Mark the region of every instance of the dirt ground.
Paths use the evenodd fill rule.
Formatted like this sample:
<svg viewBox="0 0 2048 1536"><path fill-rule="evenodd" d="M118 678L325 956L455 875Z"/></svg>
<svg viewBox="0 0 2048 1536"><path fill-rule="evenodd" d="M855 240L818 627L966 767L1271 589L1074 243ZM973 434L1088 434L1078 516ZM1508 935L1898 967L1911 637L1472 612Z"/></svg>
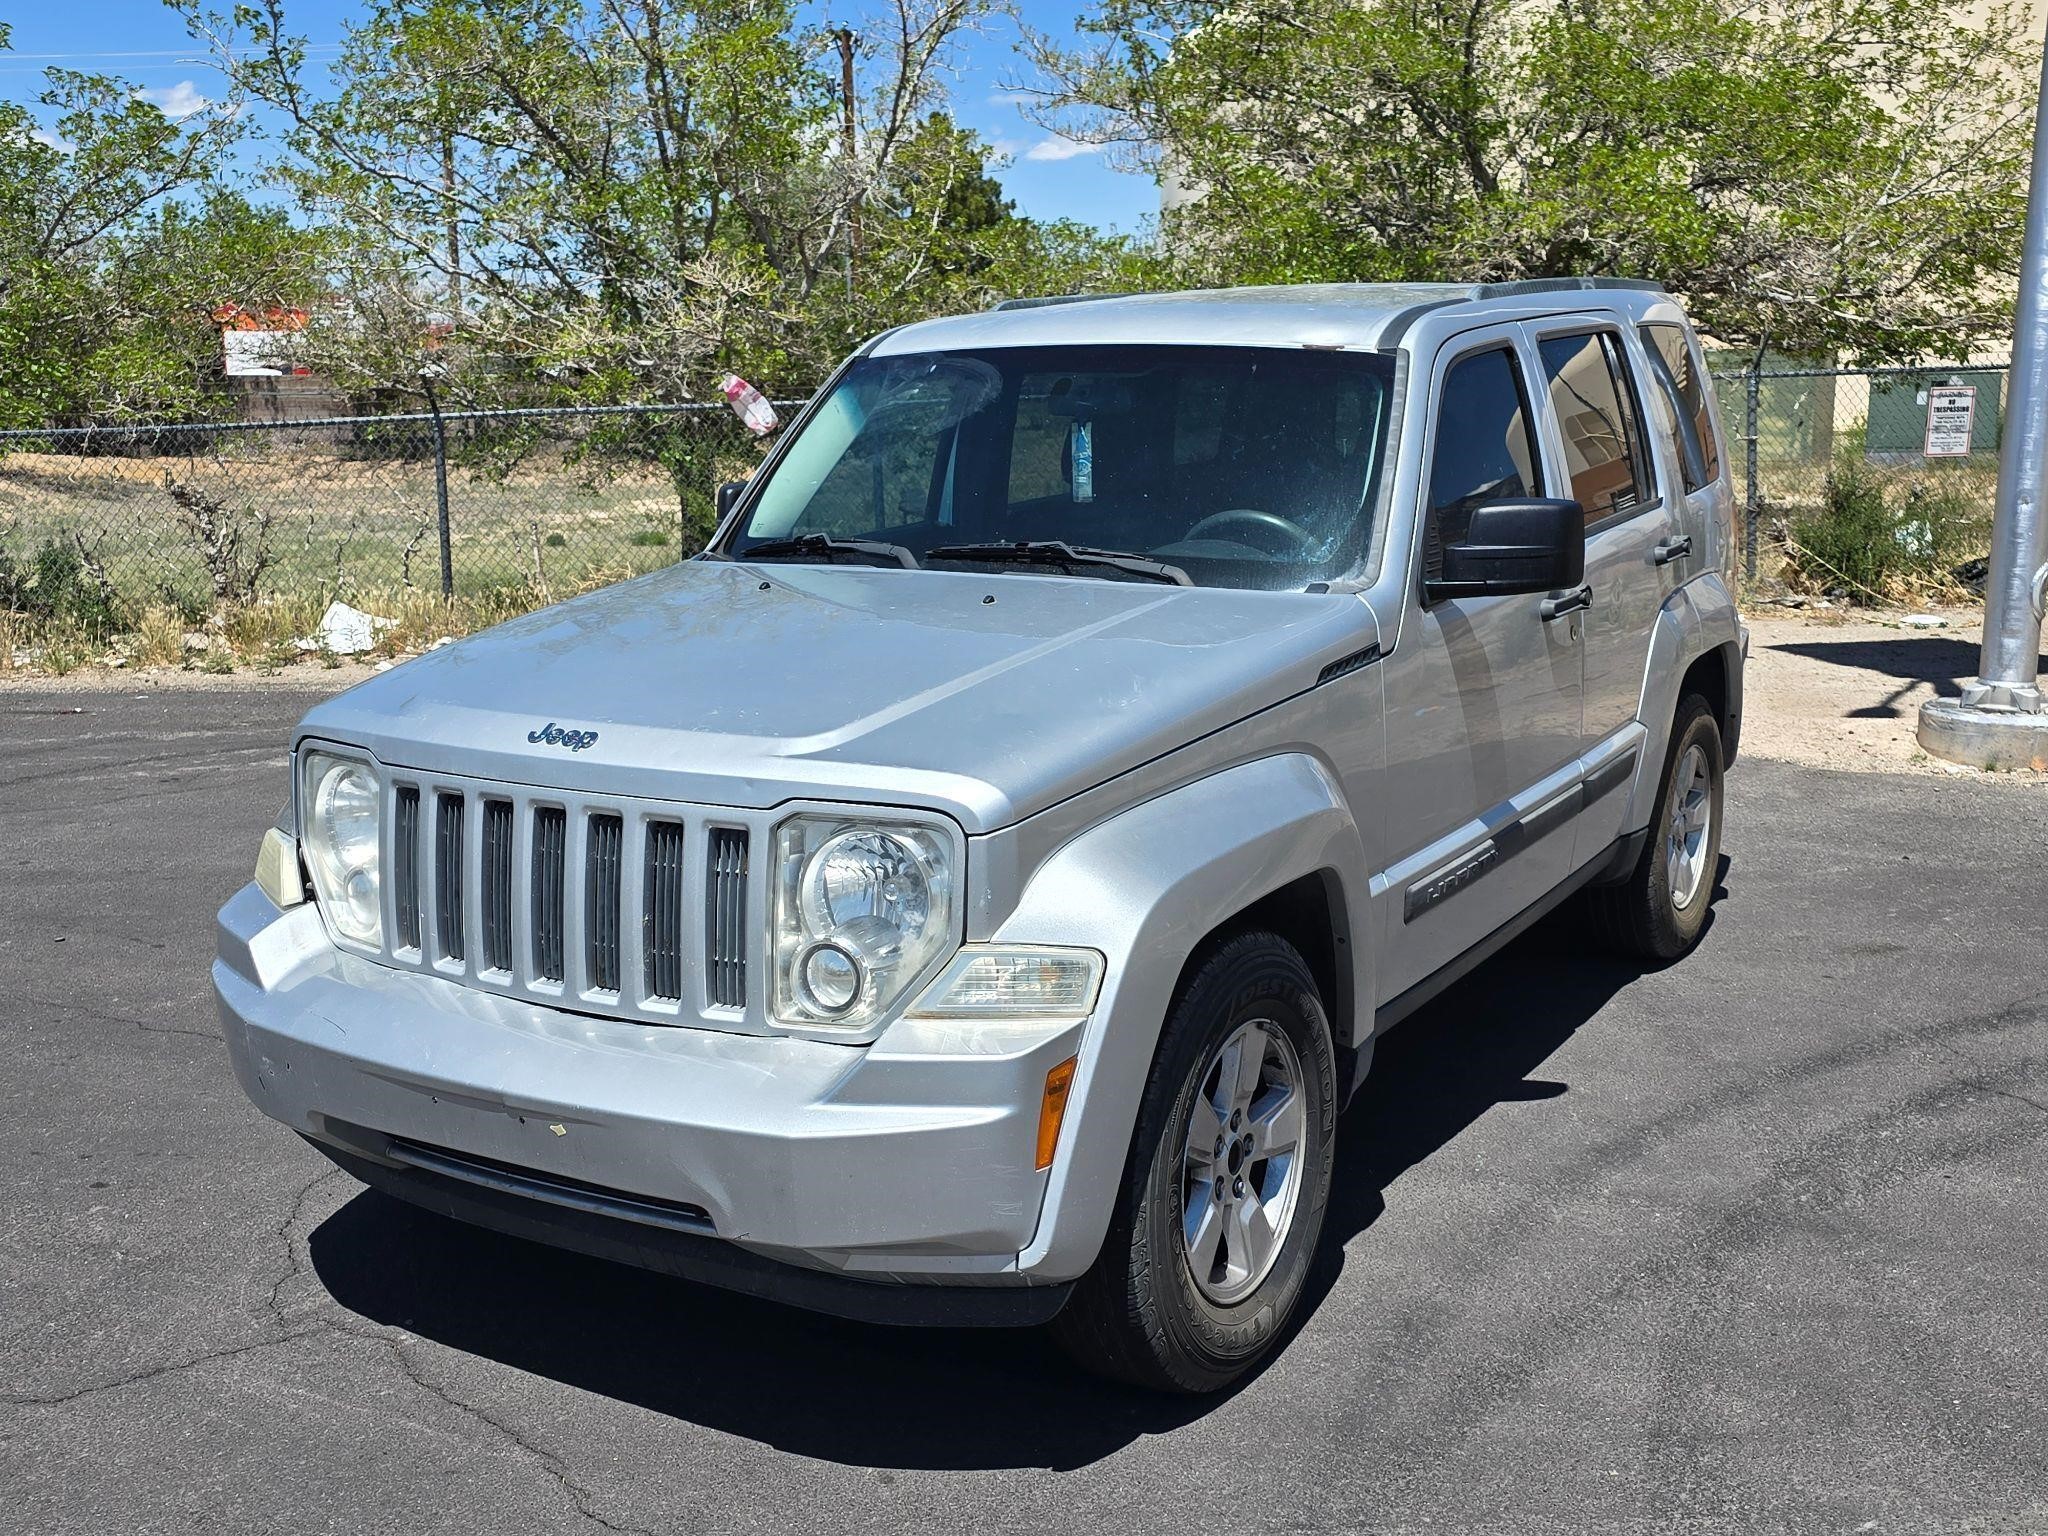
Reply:
<svg viewBox="0 0 2048 1536"><path fill-rule="evenodd" d="M1752 633L1742 745L1743 755L1827 768L1983 777L2048 787L2048 776L2029 774L1984 775L1927 757L1915 736L1919 705L1931 697L1959 697L1962 685L1975 675L1981 637L1981 608L1944 609L1915 615L1858 609L1790 609L1761 605L1745 614ZM143 694L169 690L342 689L373 675L374 664L347 663L330 668L311 660L268 673L245 669L223 676L190 670L85 668L59 678L0 672L0 694L101 691Z"/></svg>
<svg viewBox="0 0 2048 1536"><path fill-rule="evenodd" d="M1745 755L1828 768L1990 778L2048 786L2048 776L2027 773L1987 775L1926 756L1915 735L1920 704L1933 697L1955 698L1976 674L1981 640L1982 608L1939 609L1912 614L1864 610L1782 609L1766 606L1745 613L1751 633L1741 751Z"/></svg>

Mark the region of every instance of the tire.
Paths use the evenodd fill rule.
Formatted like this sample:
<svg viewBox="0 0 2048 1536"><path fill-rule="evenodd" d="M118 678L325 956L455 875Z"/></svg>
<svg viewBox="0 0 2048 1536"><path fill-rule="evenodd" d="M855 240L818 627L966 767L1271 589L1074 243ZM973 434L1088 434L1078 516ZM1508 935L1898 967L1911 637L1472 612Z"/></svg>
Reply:
<svg viewBox="0 0 2048 1536"><path fill-rule="evenodd" d="M1696 945L1706 923L1716 876L1723 819L1725 763L1721 733L1708 702L1690 694L1679 703L1648 840L1634 867L1621 883L1587 891L1586 910L1594 936L1617 953L1654 963L1667 963L1683 956ZM1686 819L1682 837L1678 821L1682 813Z"/></svg>
<svg viewBox="0 0 2048 1536"><path fill-rule="evenodd" d="M1197 966L1166 1021L1141 1105L1117 1204L1102 1251L1053 1326L1055 1338L1076 1362L1095 1373L1164 1392L1205 1393L1223 1389L1256 1365L1275 1345L1296 1306L1316 1250L1328 1199L1335 1138L1336 1068L1328 1021L1310 971L1295 948L1271 932L1249 932L1223 941ZM1293 1129L1292 1159L1257 1156L1284 1141ZM1248 1046L1259 1050L1257 1077L1250 1072ZM1211 1128L1226 1148L1216 1157Z"/></svg>

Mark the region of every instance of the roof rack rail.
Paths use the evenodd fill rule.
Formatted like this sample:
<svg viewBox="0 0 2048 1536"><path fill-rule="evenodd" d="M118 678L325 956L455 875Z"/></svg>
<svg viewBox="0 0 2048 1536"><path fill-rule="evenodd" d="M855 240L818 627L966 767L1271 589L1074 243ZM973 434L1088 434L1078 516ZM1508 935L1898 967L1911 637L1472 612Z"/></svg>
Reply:
<svg viewBox="0 0 2048 1536"><path fill-rule="evenodd" d="M991 312L1028 309L1134 296L1124 292L1097 293L1017 297L1001 300L991 306Z"/></svg>
<svg viewBox="0 0 2048 1536"><path fill-rule="evenodd" d="M1659 293L1667 293L1663 284L1650 280L1607 277L1559 277L1476 284L1474 288L1474 298L1487 299L1570 291L1614 290Z"/></svg>

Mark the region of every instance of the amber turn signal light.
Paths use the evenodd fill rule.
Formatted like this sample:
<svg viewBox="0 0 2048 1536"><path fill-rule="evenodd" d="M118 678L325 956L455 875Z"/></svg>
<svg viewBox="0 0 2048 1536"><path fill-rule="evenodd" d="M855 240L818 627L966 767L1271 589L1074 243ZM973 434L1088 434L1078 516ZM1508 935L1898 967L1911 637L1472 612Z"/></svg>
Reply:
<svg viewBox="0 0 2048 1536"><path fill-rule="evenodd" d="M1046 1076L1038 1129L1036 1168L1041 1171L1049 1169L1052 1163L1078 1060L1070 1057L1052 1068Z"/></svg>

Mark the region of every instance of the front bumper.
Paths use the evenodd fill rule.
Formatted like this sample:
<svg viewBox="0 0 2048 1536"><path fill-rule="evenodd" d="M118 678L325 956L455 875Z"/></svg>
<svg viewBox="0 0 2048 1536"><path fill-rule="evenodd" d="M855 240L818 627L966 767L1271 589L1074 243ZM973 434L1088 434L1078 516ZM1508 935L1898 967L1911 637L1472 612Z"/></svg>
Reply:
<svg viewBox="0 0 2048 1536"><path fill-rule="evenodd" d="M716 1032L573 1015L338 953L311 904L282 912L252 884L221 909L214 981L235 1074L253 1103L376 1185L470 1220L826 1310L896 1321L1033 1321L1058 1309L1072 1275L1039 1274L1019 1261L1039 1230L1048 1177L1033 1166L1045 1073L1080 1049L1086 1023L898 1021L870 1046ZM1044 1286L1043 1296L979 1302L947 1292ZM915 1300L877 1294L907 1283L928 1294Z"/></svg>

